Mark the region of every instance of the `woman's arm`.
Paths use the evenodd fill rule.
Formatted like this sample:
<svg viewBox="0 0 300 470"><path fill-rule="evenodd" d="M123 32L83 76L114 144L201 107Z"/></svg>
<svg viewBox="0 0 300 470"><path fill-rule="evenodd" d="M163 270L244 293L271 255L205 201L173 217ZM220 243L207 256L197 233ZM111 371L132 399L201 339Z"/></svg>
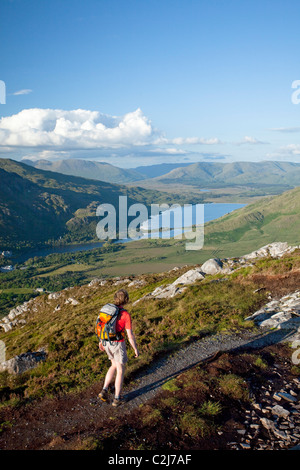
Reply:
<svg viewBox="0 0 300 470"><path fill-rule="evenodd" d="M135 357L138 357L139 355L139 351L138 351L136 342L135 337L133 333L132 329L126 329L127 336L129 341L131 345L134 350L135 354Z"/></svg>

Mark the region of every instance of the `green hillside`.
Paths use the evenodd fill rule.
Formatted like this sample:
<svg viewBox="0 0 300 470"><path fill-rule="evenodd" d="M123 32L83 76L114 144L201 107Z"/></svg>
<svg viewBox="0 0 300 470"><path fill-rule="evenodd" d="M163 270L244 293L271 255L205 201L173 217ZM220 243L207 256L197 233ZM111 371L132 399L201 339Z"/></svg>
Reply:
<svg viewBox="0 0 300 470"><path fill-rule="evenodd" d="M15 250L17 246L31 245L61 238L66 242L78 242L96 239L96 225L99 220L96 216L96 207L102 203L111 203L118 210L119 195L128 195L128 205L139 202L148 206L152 203L164 202L168 203L177 202L182 202L181 198L141 188L128 188L124 186L47 171L36 169L23 163L7 159L0 159L0 245L2 249L11 248Z"/></svg>
<svg viewBox="0 0 300 470"><path fill-rule="evenodd" d="M63 174L76 176L103 181L116 184L123 184L140 180L145 176L134 169L123 169L104 162L96 162L78 159L70 159L51 161L43 159L38 161L24 160L25 163L35 168L47 171L57 172Z"/></svg>
<svg viewBox="0 0 300 470"><path fill-rule="evenodd" d="M205 245L206 249L213 247L225 250L230 248L229 253L233 250L237 254L244 254L263 245L276 241L284 240L291 244L299 244L300 240L300 186L277 196L268 197L228 214L217 220L210 222L205 229Z"/></svg>

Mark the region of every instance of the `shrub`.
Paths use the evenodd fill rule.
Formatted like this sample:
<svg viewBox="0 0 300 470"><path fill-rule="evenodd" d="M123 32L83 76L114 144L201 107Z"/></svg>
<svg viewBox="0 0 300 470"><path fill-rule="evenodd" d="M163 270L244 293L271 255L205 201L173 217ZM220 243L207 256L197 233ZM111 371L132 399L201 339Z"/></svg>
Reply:
<svg viewBox="0 0 300 470"><path fill-rule="evenodd" d="M202 415L210 416L212 417L217 415L221 412L222 408L220 403L218 402L213 402L209 400L205 402L204 402L201 407L200 406L199 413Z"/></svg>
<svg viewBox="0 0 300 470"><path fill-rule="evenodd" d="M176 391L180 390L176 383L176 379L171 379L163 384L162 389L165 390L172 391Z"/></svg>
<svg viewBox="0 0 300 470"><path fill-rule="evenodd" d="M144 426L154 426L156 425L163 419L160 410L156 409L154 409L151 407L146 405L144 410L146 413L146 414L142 416L142 422Z"/></svg>
<svg viewBox="0 0 300 470"><path fill-rule="evenodd" d="M268 366L268 364L260 357L259 357L255 360L254 364L258 367L262 369L266 369Z"/></svg>
<svg viewBox="0 0 300 470"><path fill-rule="evenodd" d="M199 436L204 437L212 433L212 427L210 423L209 423L195 411L189 411L181 416L179 425L181 429L182 433L185 433L194 438L196 438Z"/></svg>
<svg viewBox="0 0 300 470"><path fill-rule="evenodd" d="M240 377L239 377L234 374L226 374L219 378L219 383L220 391L225 395L233 399L247 401L249 400L249 396L248 389L246 388L244 380Z"/></svg>

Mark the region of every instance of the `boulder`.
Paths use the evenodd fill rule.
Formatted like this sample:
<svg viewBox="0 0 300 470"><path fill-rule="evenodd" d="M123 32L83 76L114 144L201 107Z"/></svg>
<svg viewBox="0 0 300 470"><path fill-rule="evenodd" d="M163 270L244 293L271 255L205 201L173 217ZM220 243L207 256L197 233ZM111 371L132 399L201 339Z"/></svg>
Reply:
<svg viewBox="0 0 300 470"><path fill-rule="evenodd" d="M4 361L0 363L0 372L6 371L11 374L18 375L37 366L40 362L46 360L46 355L45 351L41 350L36 352L29 352L18 355L11 359Z"/></svg>
<svg viewBox="0 0 300 470"><path fill-rule="evenodd" d="M290 411L279 405L275 405L271 410L272 414L281 417L286 418L290 415Z"/></svg>
<svg viewBox="0 0 300 470"><path fill-rule="evenodd" d="M93 287L104 286L107 282L107 280L100 278L96 278L92 280L91 280L89 284L88 285L89 287Z"/></svg>
<svg viewBox="0 0 300 470"><path fill-rule="evenodd" d="M11 330L12 328L12 323L0 323L0 325L4 330L4 332L7 332Z"/></svg>
<svg viewBox="0 0 300 470"><path fill-rule="evenodd" d="M71 297L69 298L65 301L65 304L70 304L74 306L78 305L79 303L79 301Z"/></svg>
<svg viewBox="0 0 300 470"><path fill-rule="evenodd" d="M128 278L124 279L119 279L116 281L114 283L115 286L123 284L127 284L130 283L131 280Z"/></svg>
<svg viewBox="0 0 300 470"><path fill-rule="evenodd" d="M50 293L48 296L49 301L50 300L54 299L58 299L61 295L61 293L59 292L52 292L54 293Z"/></svg>
<svg viewBox="0 0 300 470"><path fill-rule="evenodd" d="M146 283L146 281L142 279L138 279L131 281L128 285L128 287L141 287L145 285Z"/></svg>
<svg viewBox="0 0 300 470"><path fill-rule="evenodd" d="M10 311L8 315L8 319L12 321L13 320L14 320L16 316L16 312L15 309L14 309L10 310Z"/></svg>
<svg viewBox="0 0 300 470"><path fill-rule="evenodd" d="M201 267L201 271L206 274L213 275L218 273L222 271L223 266L223 262L219 259L217 258L213 258L215 259L210 259L205 262Z"/></svg>
<svg viewBox="0 0 300 470"><path fill-rule="evenodd" d="M272 431L275 436L276 437L284 440L289 439L289 437L286 432L283 431L277 428L276 424L271 420L266 418L261 418L260 420L262 425L269 431Z"/></svg>
<svg viewBox="0 0 300 470"><path fill-rule="evenodd" d="M158 286L155 290L150 293L147 294L134 302L133 303L134 306L142 300L147 299L156 299L171 298L183 292L186 288L187 287L180 287L176 285L170 284L166 286Z"/></svg>

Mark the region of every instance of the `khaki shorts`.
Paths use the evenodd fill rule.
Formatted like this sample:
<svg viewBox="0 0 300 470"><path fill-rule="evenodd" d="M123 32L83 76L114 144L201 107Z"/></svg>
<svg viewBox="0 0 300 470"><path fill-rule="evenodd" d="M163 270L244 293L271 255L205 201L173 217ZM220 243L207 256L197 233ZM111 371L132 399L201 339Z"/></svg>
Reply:
<svg viewBox="0 0 300 470"><path fill-rule="evenodd" d="M108 341L104 347L109 359L122 364L126 364L128 360L125 341L118 342L116 341L109 344L109 342Z"/></svg>

